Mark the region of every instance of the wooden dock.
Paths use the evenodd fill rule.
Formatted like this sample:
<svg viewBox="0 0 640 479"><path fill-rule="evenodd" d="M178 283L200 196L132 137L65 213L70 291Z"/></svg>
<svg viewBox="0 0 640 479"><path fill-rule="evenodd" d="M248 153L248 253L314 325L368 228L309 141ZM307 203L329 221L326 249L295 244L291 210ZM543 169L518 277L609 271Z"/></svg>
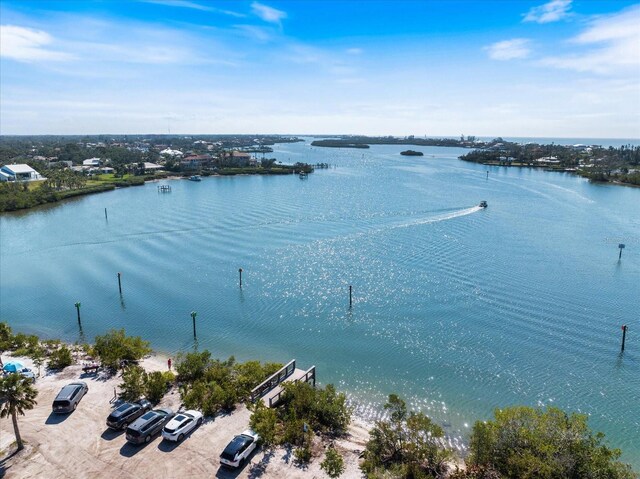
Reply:
<svg viewBox="0 0 640 479"><path fill-rule="evenodd" d="M251 391L251 399L254 403L257 400L262 400L267 407L274 407L279 402L284 391L283 383L288 382L296 382L303 381L312 384L315 388L316 376L316 368L313 366L307 370L300 369L296 368L296 360L294 359Z"/></svg>

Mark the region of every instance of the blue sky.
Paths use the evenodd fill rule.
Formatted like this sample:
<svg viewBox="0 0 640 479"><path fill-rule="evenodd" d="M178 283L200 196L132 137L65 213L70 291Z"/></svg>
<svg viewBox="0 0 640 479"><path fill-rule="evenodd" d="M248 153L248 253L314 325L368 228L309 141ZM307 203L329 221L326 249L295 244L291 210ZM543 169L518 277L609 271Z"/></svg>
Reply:
<svg viewBox="0 0 640 479"><path fill-rule="evenodd" d="M489 1L239 1L171 0L119 1L97 0L40 2L3 0L0 7L0 134L165 133L329 133L392 135L446 135L640 138L640 3L613 0Z"/></svg>

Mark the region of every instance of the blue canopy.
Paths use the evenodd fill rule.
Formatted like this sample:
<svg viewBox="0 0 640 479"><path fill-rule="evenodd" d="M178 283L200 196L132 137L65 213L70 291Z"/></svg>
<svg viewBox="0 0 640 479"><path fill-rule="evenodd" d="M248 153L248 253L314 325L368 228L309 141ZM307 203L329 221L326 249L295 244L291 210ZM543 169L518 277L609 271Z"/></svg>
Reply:
<svg viewBox="0 0 640 479"><path fill-rule="evenodd" d="M18 361L11 361L13 362L9 362L4 365L3 370L7 372L16 372L25 368L24 364Z"/></svg>

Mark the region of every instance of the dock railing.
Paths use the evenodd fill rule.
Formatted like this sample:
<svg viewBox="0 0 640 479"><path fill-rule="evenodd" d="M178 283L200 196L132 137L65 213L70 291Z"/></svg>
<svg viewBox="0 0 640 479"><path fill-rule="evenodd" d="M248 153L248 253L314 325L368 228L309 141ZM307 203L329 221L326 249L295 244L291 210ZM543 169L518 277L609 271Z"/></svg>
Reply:
<svg viewBox="0 0 640 479"><path fill-rule="evenodd" d="M305 372L305 374L300 378L295 380L294 382L312 382L313 387L315 387L316 379L316 369L315 365ZM280 401L281 397L284 392L284 389L282 389L272 397L269 398L269 402L268 406L272 407Z"/></svg>
<svg viewBox="0 0 640 479"><path fill-rule="evenodd" d="M281 383L295 371L295 359L294 359L255 388L251 392L251 400L254 402L269 391L276 387Z"/></svg>

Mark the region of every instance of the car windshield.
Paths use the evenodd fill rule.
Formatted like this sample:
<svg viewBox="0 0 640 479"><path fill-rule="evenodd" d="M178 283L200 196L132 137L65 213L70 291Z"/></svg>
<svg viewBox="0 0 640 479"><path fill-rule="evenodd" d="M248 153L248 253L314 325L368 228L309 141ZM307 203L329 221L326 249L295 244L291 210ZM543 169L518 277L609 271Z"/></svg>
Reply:
<svg viewBox="0 0 640 479"><path fill-rule="evenodd" d="M183 415L179 415L175 417L174 420L175 421L178 423L179 423L186 419L187 417Z"/></svg>
<svg viewBox="0 0 640 479"><path fill-rule="evenodd" d="M64 400L57 400L53 402L53 406L56 407L65 407L69 405L69 402Z"/></svg>
<svg viewBox="0 0 640 479"><path fill-rule="evenodd" d="M128 430L127 428L127 435L133 437L139 437L141 433L139 433L141 432L134 429L129 428Z"/></svg>

